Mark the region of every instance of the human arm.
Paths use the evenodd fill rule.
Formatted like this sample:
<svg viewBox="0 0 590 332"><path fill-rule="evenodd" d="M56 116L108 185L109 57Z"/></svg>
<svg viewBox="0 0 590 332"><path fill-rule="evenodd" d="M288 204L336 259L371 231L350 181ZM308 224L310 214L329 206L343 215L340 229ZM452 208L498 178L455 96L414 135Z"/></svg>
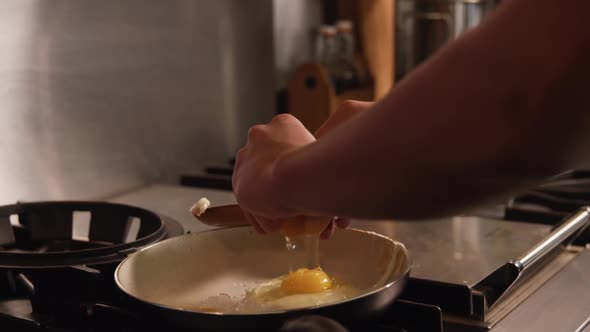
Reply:
<svg viewBox="0 0 590 332"><path fill-rule="evenodd" d="M237 190L235 195L256 213L270 217L296 214L317 215L334 215L369 218L420 218L451 213L527 184L551 173L571 166L566 158L572 153L566 149L589 126L587 91L590 74L589 34L585 16L589 9L590 3L582 0L570 1L566 7L549 0L507 1L485 22L446 47L412 73L374 107L329 133L321 140L292 145L290 149L274 152L273 160L263 166L269 173L239 173L236 182L248 177L256 177L260 186L258 190L268 192L270 199L264 204L252 204L258 194ZM293 133L290 138L296 139L298 134Z"/></svg>

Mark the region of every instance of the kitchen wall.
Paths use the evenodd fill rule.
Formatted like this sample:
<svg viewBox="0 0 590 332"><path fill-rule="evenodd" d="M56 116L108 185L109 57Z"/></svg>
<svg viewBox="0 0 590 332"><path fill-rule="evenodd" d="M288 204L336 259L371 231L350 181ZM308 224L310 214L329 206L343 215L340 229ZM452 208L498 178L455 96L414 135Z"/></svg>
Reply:
<svg viewBox="0 0 590 332"><path fill-rule="evenodd" d="M0 155L0 203L38 199L97 198L128 190L152 181L173 181L179 173L198 171L205 163L226 161L242 143L250 126L270 119L274 112L274 92L273 47L273 0L210 0L204 1L182 0L153 1L131 0L104 1L84 0L2 0L0 4Z"/></svg>
<svg viewBox="0 0 590 332"><path fill-rule="evenodd" d="M273 0L274 8L274 27L276 80L278 88L285 87L292 71L296 66L311 59L312 51L312 42L313 34L322 22L322 0Z"/></svg>

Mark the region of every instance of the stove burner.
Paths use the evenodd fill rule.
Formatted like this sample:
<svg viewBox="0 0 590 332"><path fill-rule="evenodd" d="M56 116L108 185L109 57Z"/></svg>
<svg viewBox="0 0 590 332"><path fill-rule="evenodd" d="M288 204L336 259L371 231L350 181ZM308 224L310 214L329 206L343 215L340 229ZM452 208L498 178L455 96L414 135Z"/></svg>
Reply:
<svg viewBox="0 0 590 332"><path fill-rule="evenodd" d="M34 327L51 325L58 321L87 320L86 313L93 311L97 303L116 301L122 296L113 281L114 269L130 253L145 246L167 238L183 234L184 230L178 222L147 210L126 205L103 202L55 201L46 202L18 203L14 205L0 206L0 318ZM85 322L73 322L80 325Z"/></svg>
<svg viewBox="0 0 590 332"><path fill-rule="evenodd" d="M125 257L128 252L162 239L167 235L165 222L161 216L147 210L126 205L101 202L60 201L54 202L19 203L0 207L0 268L28 268L57 267L118 261ZM87 234L79 235L85 229Z"/></svg>

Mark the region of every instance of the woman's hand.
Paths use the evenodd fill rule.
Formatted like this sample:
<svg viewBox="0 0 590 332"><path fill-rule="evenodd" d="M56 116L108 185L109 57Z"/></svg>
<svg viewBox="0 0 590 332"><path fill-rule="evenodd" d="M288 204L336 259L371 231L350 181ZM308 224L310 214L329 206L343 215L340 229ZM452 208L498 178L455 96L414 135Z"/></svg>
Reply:
<svg viewBox="0 0 590 332"><path fill-rule="evenodd" d="M288 114L277 115L269 124L255 126L250 129L246 146L238 152L232 181L235 195L238 202L246 212L246 217L256 230L261 233L274 232L280 230L282 225L281 218L292 217L303 213L282 205L279 198L281 188L278 188L274 179L274 171L280 160L289 154L312 143L343 123L353 118L363 111L371 107L373 103L353 101L345 101L317 131L315 137L294 117ZM347 227L350 223L347 219L335 218L322 234L322 238L328 238L333 232L336 226Z"/></svg>
<svg viewBox="0 0 590 332"><path fill-rule="evenodd" d="M248 212L246 217L259 232L272 232L278 230L281 225L276 219L298 215L298 211L288 209L281 204L278 198L281 188L277 187L273 178L277 163L286 155L315 141L314 137L303 125L299 120L288 114L282 114L274 117L269 124L255 126L250 129L246 146L238 152L232 180L234 193L238 202L243 209Z"/></svg>

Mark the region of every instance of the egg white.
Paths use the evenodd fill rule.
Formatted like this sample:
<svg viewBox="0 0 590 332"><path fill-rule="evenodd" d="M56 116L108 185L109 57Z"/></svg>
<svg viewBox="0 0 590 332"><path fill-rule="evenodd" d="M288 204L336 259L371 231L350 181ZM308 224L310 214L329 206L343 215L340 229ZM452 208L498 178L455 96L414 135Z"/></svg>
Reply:
<svg viewBox="0 0 590 332"><path fill-rule="evenodd" d="M240 311L247 312L280 311L308 307L312 307L340 302L359 295L361 291L350 286L344 285L337 285L330 289L316 293L297 294L287 295L281 289L282 278L276 278L265 282L248 291L242 303L242 307Z"/></svg>

